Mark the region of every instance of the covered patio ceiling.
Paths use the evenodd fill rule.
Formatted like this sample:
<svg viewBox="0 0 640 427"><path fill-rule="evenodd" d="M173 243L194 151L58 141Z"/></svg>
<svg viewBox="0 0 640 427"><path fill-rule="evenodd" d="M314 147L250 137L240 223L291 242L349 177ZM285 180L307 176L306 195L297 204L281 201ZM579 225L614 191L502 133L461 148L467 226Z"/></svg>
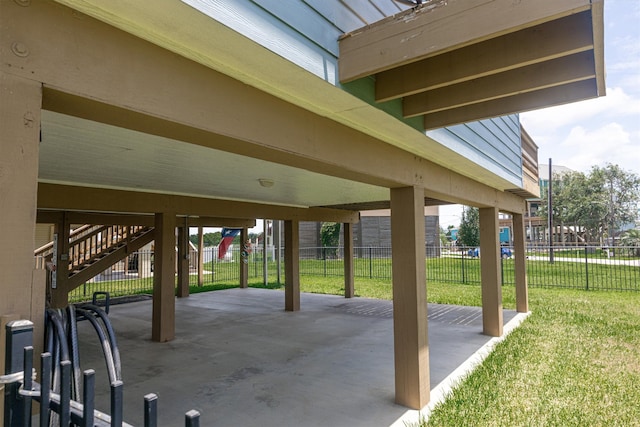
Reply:
<svg viewBox="0 0 640 427"><path fill-rule="evenodd" d="M369 76L375 76L377 102L403 97L403 113L405 117L424 116L424 127L428 129L583 100L605 95L603 40L603 0L529 0L516 2L508 0L433 0L415 8L344 35L340 41L339 77L342 83Z"/></svg>

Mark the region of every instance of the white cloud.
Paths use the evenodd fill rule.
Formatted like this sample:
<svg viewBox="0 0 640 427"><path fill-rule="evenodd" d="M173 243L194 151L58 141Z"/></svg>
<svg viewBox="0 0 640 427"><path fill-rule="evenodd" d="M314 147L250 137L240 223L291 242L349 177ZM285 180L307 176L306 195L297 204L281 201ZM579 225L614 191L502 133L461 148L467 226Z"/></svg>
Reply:
<svg viewBox="0 0 640 427"><path fill-rule="evenodd" d="M611 123L591 131L579 126L573 128L562 142L558 148L558 152L563 152L563 164L575 170L587 171L593 165L602 166L607 163L617 164L627 170L637 170L640 163L640 147L631 142L629 133L619 123Z"/></svg>
<svg viewBox="0 0 640 427"><path fill-rule="evenodd" d="M526 130L530 132L534 130L541 134L555 133L558 129L563 127L583 124L592 119L600 119L604 117L617 117L640 113L640 100L631 98L621 87L608 88L606 96L594 99L523 113L519 116Z"/></svg>
<svg viewBox="0 0 640 427"><path fill-rule="evenodd" d="M572 169L586 172L593 166L603 166L607 163L617 164L624 169L640 174L640 140L637 133L634 139L632 134L621 125L617 123L608 123L603 126L590 130L582 126L574 126L568 133L558 137L556 143L540 149L539 158L542 162L551 157L555 164L566 166Z"/></svg>

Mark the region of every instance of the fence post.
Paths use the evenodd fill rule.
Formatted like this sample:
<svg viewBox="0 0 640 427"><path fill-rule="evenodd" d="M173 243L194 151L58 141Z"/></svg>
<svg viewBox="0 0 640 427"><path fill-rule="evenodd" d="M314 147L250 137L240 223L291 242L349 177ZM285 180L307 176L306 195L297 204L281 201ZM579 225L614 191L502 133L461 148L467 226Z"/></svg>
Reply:
<svg viewBox="0 0 640 427"><path fill-rule="evenodd" d="M110 399L111 421L111 427L122 427L123 421L123 382L120 380L116 380L111 383L110 388Z"/></svg>
<svg viewBox="0 0 640 427"><path fill-rule="evenodd" d="M465 278L465 267L464 263L465 255L465 250L463 249L461 253L461 266L462 280L462 284L464 284L466 283Z"/></svg>
<svg viewBox="0 0 640 427"><path fill-rule="evenodd" d="M589 288L589 281L588 262L588 248L586 245L584 250L585 258L585 264L586 284L586 289L588 292Z"/></svg>
<svg viewBox="0 0 640 427"><path fill-rule="evenodd" d="M157 427L157 407L158 399L156 394L151 393L144 396L144 427Z"/></svg>
<svg viewBox="0 0 640 427"><path fill-rule="evenodd" d="M327 277L327 266L326 251L326 247L322 247L323 268L324 276L325 277Z"/></svg>
<svg viewBox="0 0 640 427"><path fill-rule="evenodd" d="M6 340L5 375L16 374L23 371L24 363L24 348L32 346L33 342L33 323L28 320L16 320L9 322L6 326ZM26 425L23 417L25 410L24 406L25 402L20 396L18 391L20 386L20 382L5 384L4 397L4 426L10 427ZM31 375L31 372L24 375Z"/></svg>
<svg viewBox="0 0 640 427"><path fill-rule="evenodd" d="M372 265L372 248L370 245L369 250L369 274L371 280L373 278Z"/></svg>
<svg viewBox="0 0 640 427"><path fill-rule="evenodd" d="M189 410L185 415L185 426L188 427L199 427L200 425L199 419L200 417L200 413L196 410Z"/></svg>

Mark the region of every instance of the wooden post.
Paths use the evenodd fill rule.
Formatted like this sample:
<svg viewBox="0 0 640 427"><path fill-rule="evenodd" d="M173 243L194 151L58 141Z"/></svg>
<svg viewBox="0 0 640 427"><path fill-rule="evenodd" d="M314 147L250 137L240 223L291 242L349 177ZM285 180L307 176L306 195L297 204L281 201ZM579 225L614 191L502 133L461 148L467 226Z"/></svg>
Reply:
<svg viewBox="0 0 640 427"><path fill-rule="evenodd" d="M350 223L343 223L343 229L344 251L343 257L344 259L344 270L345 292L345 298L350 298L354 297L354 262L353 264L354 256L353 233L353 225Z"/></svg>
<svg viewBox="0 0 640 427"><path fill-rule="evenodd" d="M177 297L189 297L189 277L190 279L189 262L188 227L185 219L185 225L178 228L178 276Z"/></svg>
<svg viewBox="0 0 640 427"><path fill-rule="evenodd" d="M60 221L55 224L55 234L54 245L56 245L54 252L54 259L52 259L55 269L54 273L55 279L51 286L51 308L65 308L68 304L68 294L70 290L68 288L69 266L69 249L70 225L67 219L67 215L63 211Z"/></svg>
<svg viewBox="0 0 640 427"><path fill-rule="evenodd" d="M522 214L513 214L514 245L515 271L516 310L519 312L528 312L528 288L526 266L526 256L525 229L524 218Z"/></svg>
<svg viewBox="0 0 640 427"><path fill-rule="evenodd" d="M424 189L417 187L391 188L392 267L393 285L394 344L395 376L395 397L396 403L415 409L422 409L430 400L430 385L427 316L426 285L426 269L424 203Z"/></svg>
<svg viewBox="0 0 640 427"><path fill-rule="evenodd" d="M284 220L285 248L285 311L300 311L300 291L299 268L299 222L295 220Z"/></svg>
<svg viewBox="0 0 640 427"><path fill-rule="evenodd" d="M176 242L175 233L176 219L174 213L155 213L155 234L154 269L153 309L152 318L152 340L158 342L165 342L175 339L175 247Z"/></svg>
<svg viewBox="0 0 640 427"><path fill-rule="evenodd" d="M0 206L2 210L0 222L0 234L2 241L0 248L0 316L14 314L24 318L29 318L44 311L44 301L39 299L38 306L33 305L34 297L31 293L34 267L34 249L40 132L40 117L42 101L42 84L38 81L19 77L0 71ZM4 25L12 19L2 16L3 36L5 36ZM2 58L9 58L10 49L6 49L7 56ZM42 325L37 325L36 329L42 329Z"/></svg>
<svg viewBox="0 0 640 427"><path fill-rule="evenodd" d="M501 287L502 280L501 279L502 275L500 259L500 253L498 209L494 207L479 209L480 237L481 279L483 318L483 333L490 336L501 336L503 332L503 317Z"/></svg>

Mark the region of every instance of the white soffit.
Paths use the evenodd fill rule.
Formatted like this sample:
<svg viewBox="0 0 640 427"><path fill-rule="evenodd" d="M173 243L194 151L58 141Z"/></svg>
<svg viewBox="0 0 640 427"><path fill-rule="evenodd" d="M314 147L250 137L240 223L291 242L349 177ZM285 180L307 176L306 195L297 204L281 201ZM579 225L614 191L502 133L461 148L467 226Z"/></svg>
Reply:
<svg viewBox="0 0 640 427"><path fill-rule="evenodd" d="M173 0L154 0L152 8L147 2L132 2L128 0L55 0L55 1L208 67L293 104L367 134L490 186L500 190L513 188L513 184L494 174L375 107L328 83L298 66L272 52L181 1Z"/></svg>

